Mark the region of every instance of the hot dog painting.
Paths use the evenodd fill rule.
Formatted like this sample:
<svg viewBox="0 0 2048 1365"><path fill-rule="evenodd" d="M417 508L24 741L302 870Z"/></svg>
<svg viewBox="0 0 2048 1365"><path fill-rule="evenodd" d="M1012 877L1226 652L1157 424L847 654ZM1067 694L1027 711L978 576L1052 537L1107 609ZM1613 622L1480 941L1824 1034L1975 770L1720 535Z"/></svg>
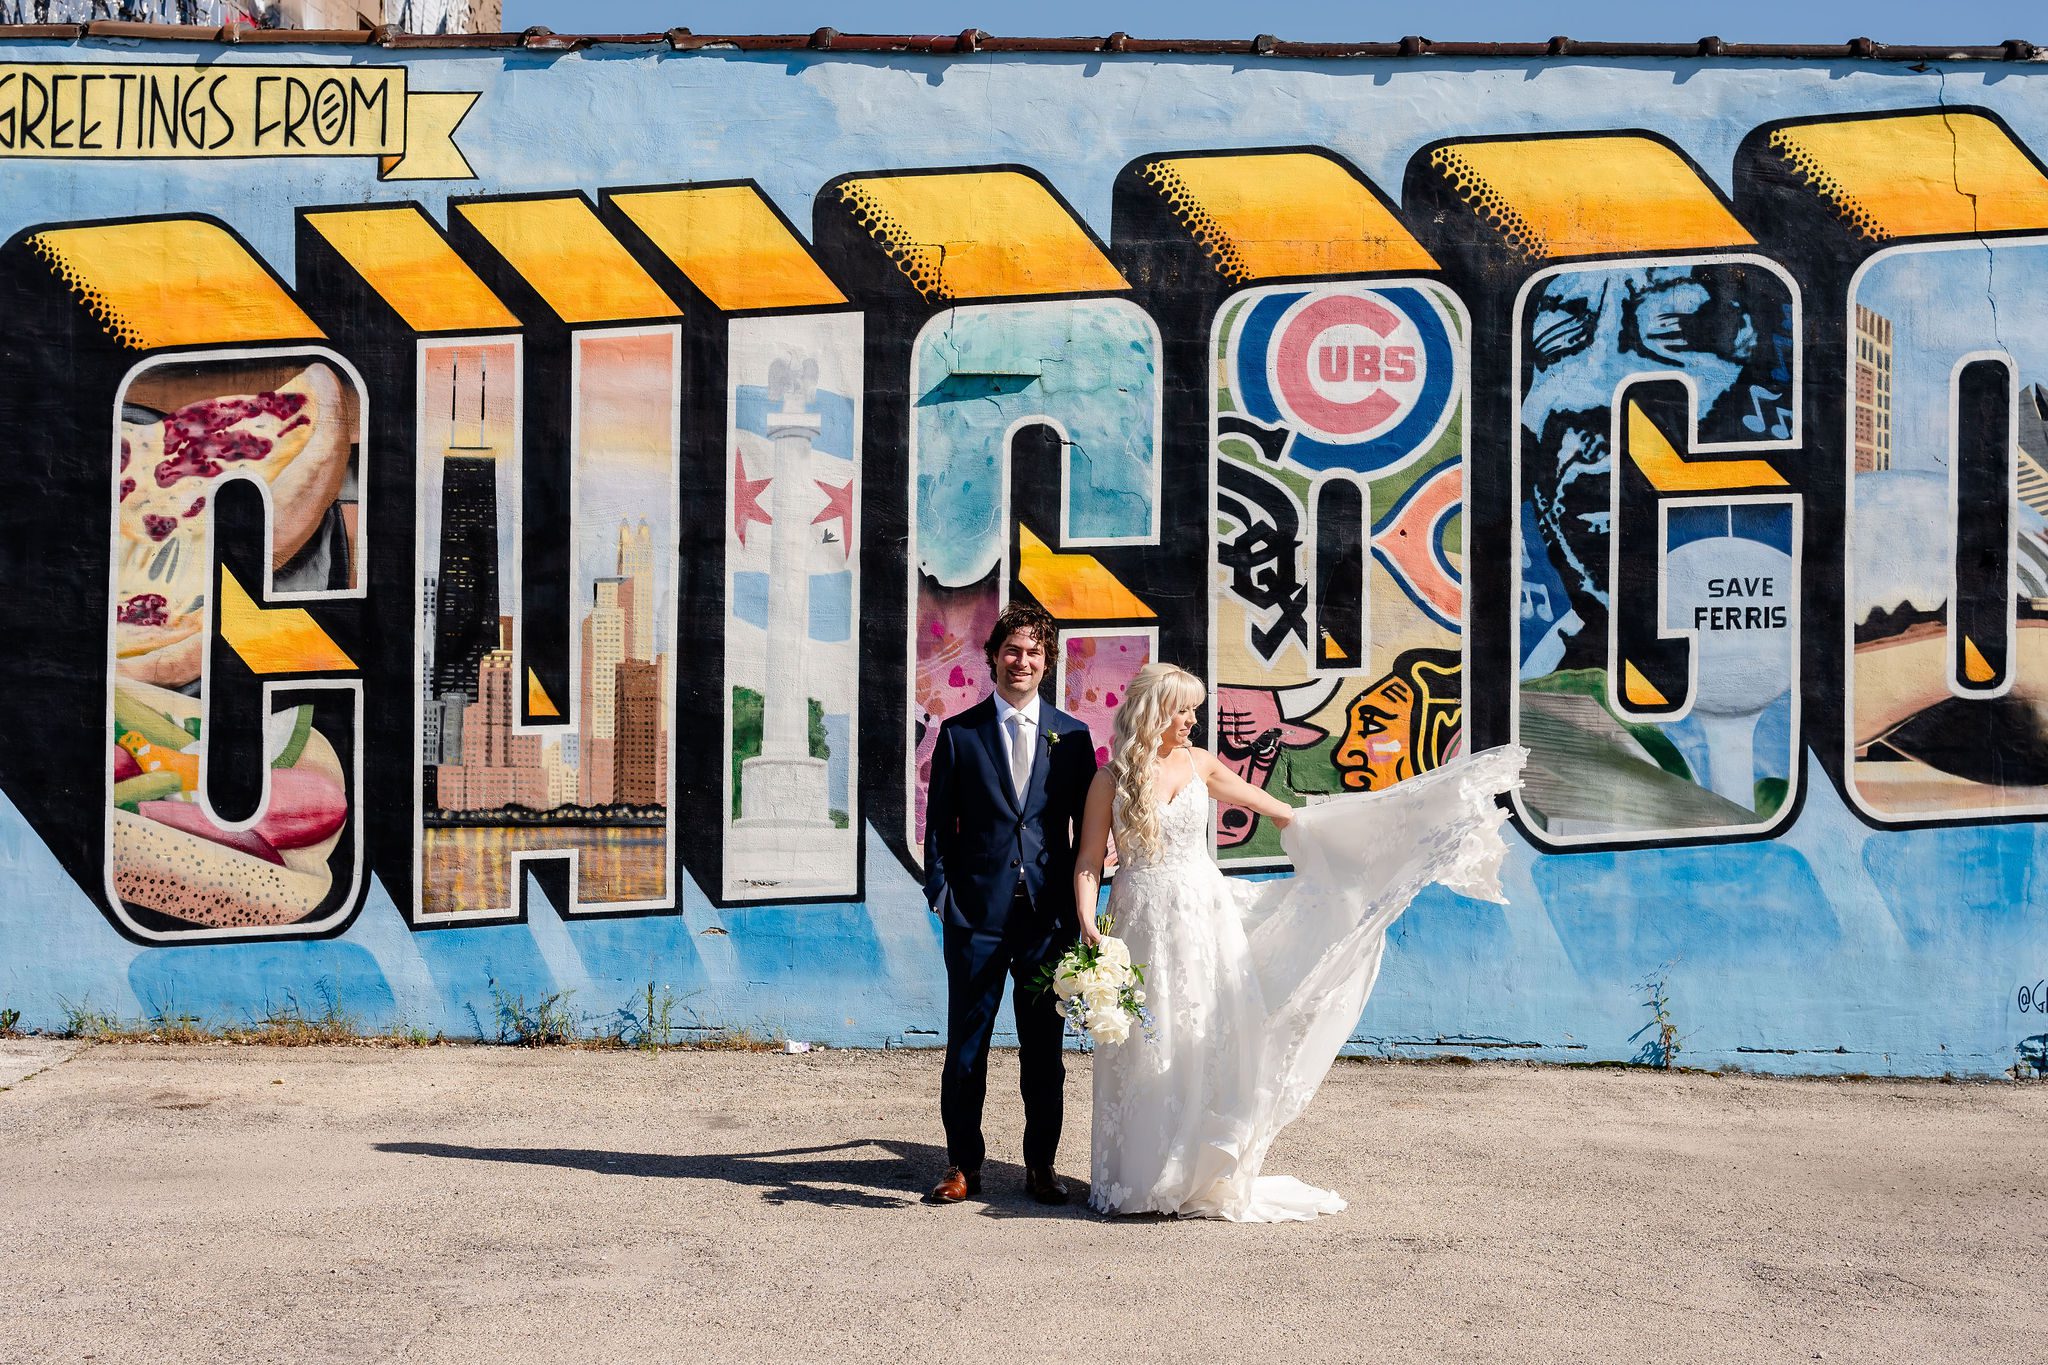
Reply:
<svg viewBox="0 0 2048 1365"><path fill-rule="evenodd" d="M264 746L268 792L260 815L244 828L217 822L200 799L200 754L205 741L201 705L193 698L137 681L116 684L114 710L112 847L114 888L125 902L197 926L240 928L293 924L316 913L334 884L330 861L349 817L348 780L340 755L314 722L315 706L301 703L272 712L265 723Z"/></svg>

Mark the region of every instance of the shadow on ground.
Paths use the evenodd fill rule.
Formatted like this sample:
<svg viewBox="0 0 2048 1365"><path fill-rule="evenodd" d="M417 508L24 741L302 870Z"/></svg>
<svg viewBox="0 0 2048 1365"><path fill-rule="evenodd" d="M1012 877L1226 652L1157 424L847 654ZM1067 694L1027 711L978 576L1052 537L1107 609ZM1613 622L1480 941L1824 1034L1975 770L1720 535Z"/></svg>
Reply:
<svg viewBox="0 0 2048 1365"><path fill-rule="evenodd" d="M399 1155L544 1166L639 1178L700 1180L758 1189L769 1203L803 1203L836 1208L898 1209L923 1202L923 1193L945 1168L945 1149L931 1144L880 1139L859 1139L831 1145L736 1153L666 1154L595 1149L479 1147L436 1142L382 1142L373 1145L377 1151ZM991 1160L983 1167L983 1194L972 1201L982 1216L999 1218L1094 1217L1085 1204L1085 1184L1069 1179L1076 1198L1066 1206L1041 1206L1023 1193L1023 1167Z"/></svg>

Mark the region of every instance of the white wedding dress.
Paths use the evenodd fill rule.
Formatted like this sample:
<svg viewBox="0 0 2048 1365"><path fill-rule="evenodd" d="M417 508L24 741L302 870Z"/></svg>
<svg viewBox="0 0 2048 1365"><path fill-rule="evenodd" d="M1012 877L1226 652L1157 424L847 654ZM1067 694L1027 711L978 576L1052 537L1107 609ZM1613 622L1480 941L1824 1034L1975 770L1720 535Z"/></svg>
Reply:
<svg viewBox="0 0 2048 1365"><path fill-rule="evenodd" d="M1091 1207L1110 1214L1154 1212L1252 1222L1305 1220L1344 1209L1343 1198L1289 1177L1260 1174L1272 1141L1308 1104L1356 1024L1378 974L1388 927L1422 888L1437 881L1467 895L1503 902L1497 872L1507 848L1498 830L1507 815L1494 798L1515 786L1526 751L1508 746L1458 760L1379 792L1340 796L1296 811L1282 842L1297 871L1291 879L1250 882L1224 877L1210 853L1211 802L1193 778L1160 808L1162 850L1157 858L1124 857L1108 900L1112 929L1145 969L1144 988L1156 1035L1097 1047L1094 1060Z"/></svg>

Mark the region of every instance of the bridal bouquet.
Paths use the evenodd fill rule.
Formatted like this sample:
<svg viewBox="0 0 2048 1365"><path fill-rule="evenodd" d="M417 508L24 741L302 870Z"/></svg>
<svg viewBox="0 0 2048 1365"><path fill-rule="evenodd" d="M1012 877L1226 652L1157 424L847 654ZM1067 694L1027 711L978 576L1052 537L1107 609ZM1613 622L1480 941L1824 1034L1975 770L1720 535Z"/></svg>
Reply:
<svg viewBox="0 0 2048 1365"><path fill-rule="evenodd" d="M1120 1044L1129 1038L1134 1025L1153 1037L1152 1019L1145 1007L1143 966L1132 962L1127 946L1120 939L1105 936L1096 945L1076 944L1050 968L1050 985L1069 1027L1082 1036L1103 1044Z"/></svg>

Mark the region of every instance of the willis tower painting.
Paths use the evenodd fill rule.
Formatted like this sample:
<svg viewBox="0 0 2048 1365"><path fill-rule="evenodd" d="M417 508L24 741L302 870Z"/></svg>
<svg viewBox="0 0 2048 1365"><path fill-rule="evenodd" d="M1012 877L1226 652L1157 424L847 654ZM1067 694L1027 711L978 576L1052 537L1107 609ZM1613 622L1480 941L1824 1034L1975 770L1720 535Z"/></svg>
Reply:
<svg viewBox="0 0 2048 1365"><path fill-rule="evenodd" d="M476 375L474 444L459 444L456 430L464 405L462 366L458 355L451 366L449 442L442 470L440 540L434 630L433 693L438 697L460 692L466 701L476 701L477 664L498 644L499 622L497 480L497 451L484 443L490 380L487 358L473 362Z"/></svg>

